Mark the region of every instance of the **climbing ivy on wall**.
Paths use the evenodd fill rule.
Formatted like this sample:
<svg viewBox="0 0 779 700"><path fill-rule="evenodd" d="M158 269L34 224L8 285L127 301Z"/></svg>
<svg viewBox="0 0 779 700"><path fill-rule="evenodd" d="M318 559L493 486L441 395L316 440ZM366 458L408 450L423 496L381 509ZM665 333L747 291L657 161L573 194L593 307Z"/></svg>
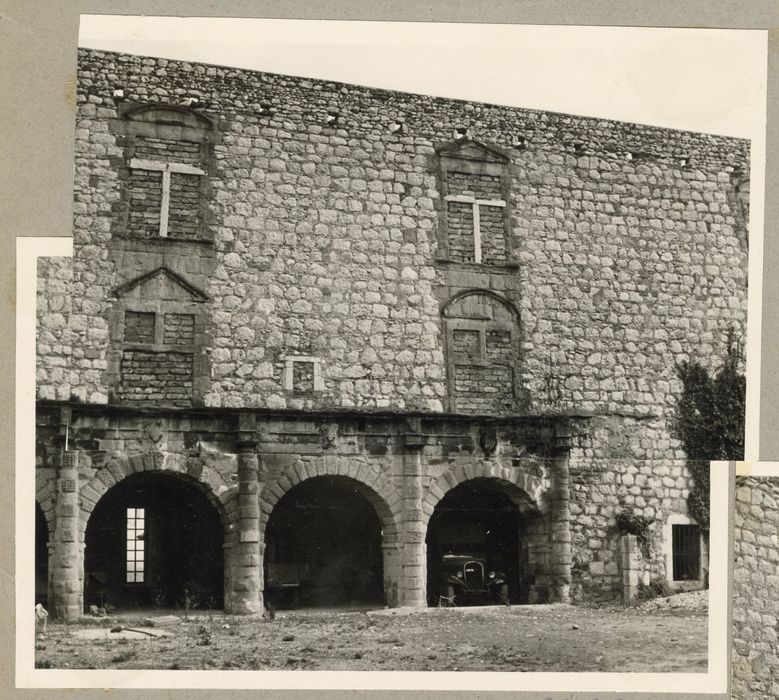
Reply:
<svg viewBox="0 0 779 700"><path fill-rule="evenodd" d="M744 362L743 347L739 338L731 328L728 334L726 354L720 368L711 373L699 361L686 361L677 365L677 372L683 384L682 393L676 406L674 430L686 453L693 481L688 500L688 513L704 528L709 528L709 473L708 462L712 460L743 460L744 448L746 378L743 369Z"/></svg>
<svg viewBox="0 0 779 700"><path fill-rule="evenodd" d="M650 520L643 516L622 511L618 513L616 517L616 525L618 530L623 533L635 535L639 546L645 559L650 559L651 534L649 528Z"/></svg>

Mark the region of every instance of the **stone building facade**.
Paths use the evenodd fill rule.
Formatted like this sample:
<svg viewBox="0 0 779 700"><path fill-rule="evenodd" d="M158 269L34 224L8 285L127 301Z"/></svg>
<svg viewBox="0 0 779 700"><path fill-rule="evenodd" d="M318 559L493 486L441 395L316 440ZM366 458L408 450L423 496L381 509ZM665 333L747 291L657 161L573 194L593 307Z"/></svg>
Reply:
<svg viewBox="0 0 779 700"><path fill-rule="evenodd" d="M779 577L776 572L779 561L779 479L763 477L737 477L735 520L735 549L733 611L733 662L732 697L738 700L779 696L779 655L777 651L777 621L779 617Z"/></svg>
<svg viewBox="0 0 779 700"><path fill-rule="evenodd" d="M74 615L96 595L105 596L116 565L90 558L90 543L132 498L101 506L112 493L147 493L164 481L198 493L217 516L224 585L218 596L230 612L257 612L270 579L295 579L312 562L284 561L283 546L265 537L277 503L314 508L316 483L338 503L341 488L372 506L381 597L390 605L434 602L441 533L431 540L430 524L441 509L463 511L470 499L513 514L506 541L514 600L579 600L619 596L628 576L673 578L673 528L699 538L685 508L691 479L670 422L680 388L675 363L694 356L716 364L729 330L745 331L749 144L737 139L167 60L80 50L78 75L73 259L42 259L39 271L37 498L47 595L57 615ZM640 515L650 524L650 547L627 571L615 522L617 513ZM144 510L133 509L121 527L145 535ZM151 543L131 564L152 577ZM699 550L697 567L686 586L705 579L705 558Z"/></svg>

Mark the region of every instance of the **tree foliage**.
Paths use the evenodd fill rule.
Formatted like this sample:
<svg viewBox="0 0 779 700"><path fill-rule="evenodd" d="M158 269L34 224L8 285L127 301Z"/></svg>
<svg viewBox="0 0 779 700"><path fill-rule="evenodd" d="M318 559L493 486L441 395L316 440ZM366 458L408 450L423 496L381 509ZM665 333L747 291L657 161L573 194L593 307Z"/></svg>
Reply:
<svg viewBox="0 0 779 700"><path fill-rule="evenodd" d="M732 330L728 334L727 349L723 364L712 374L698 361L686 361L677 365L677 372L683 386L682 393L676 407L674 430L686 453L694 484L688 499L688 512L704 528L709 528L709 475L708 462L714 460L743 460L744 448L746 379L743 370L743 346Z"/></svg>

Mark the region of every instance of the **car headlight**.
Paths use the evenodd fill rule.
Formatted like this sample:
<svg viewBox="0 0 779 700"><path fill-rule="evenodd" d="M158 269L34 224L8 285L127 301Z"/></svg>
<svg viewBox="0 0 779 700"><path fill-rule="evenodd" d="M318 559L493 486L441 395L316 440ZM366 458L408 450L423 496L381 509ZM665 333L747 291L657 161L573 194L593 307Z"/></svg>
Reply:
<svg viewBox="0 0 779 700"><path fill-rule="evenodd" d="M462 571L457 571L456 574L457 577L462 579L463 578L463 574Z"/></svg>
<svg viewBox="0 0 779 700"><path fill-rule="evenodd" d="M490 571L488 575L490 579L495 577L495 573L494 571Z"/></svg>

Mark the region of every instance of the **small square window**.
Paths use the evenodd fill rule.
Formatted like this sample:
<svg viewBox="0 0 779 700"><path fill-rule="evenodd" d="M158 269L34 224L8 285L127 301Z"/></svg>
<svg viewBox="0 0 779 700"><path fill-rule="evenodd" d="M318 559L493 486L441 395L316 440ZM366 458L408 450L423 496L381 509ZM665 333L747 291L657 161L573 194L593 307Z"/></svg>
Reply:
<svg viewBox="0 0 779 700"><path fill-rule="evenodd" d="M296 394L306 394L325 389L321 373L321 358L302 356L288 356L284 358L283 388Z"/></svg>
<svg viewBox="0 0 779 700"><path fill-rule="evenodd" d="M295 361L293 364L293 382L292 389L294 393L308 393L313 391L314 383L314 363L305 361Z"/></svg>
<svg viewBox="0 0 779 700"><path fill-rule="evenodd" d="M152 312L143 312L125 311L124 341L128 343L153 344L155 340L155 332L156 314Z"/></svg>
<svg viewBox="0 0 779 700"><path fill-rule="evenodd" d="M458 355L463 355L474 358L481 358L481 333L477 330L455 329L452 334L453 346L454 352Z"/></svg>

